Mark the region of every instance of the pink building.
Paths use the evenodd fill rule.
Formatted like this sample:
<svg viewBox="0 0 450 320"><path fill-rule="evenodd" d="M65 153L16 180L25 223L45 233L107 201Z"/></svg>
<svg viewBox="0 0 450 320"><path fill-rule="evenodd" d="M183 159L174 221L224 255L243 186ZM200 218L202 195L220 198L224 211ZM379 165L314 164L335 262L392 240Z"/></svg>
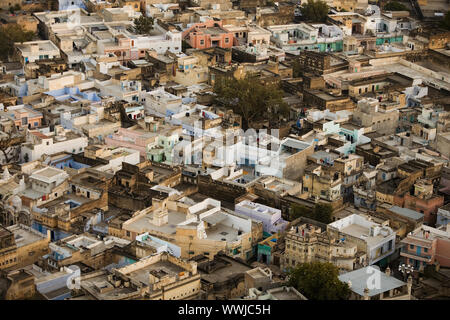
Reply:
<svg viewBox="0 0 450 320"><path fill-rule="evenodd" d="M439 207L443 206L444 202L444 196L433 195L428 198L423 198L415 195L405 194L404 199L404 207L413 210L420 212L424 214L424 223L434 226L436 222L437 212Z"/></svg>
<svg viewBox="0 0 450 320"><path fill-rule="evenodd" d="M203 23L197 23L193 25L189 28L184 31L182 35L183 39L192 47L196 49L204 49L213 47L230 48L233 46L234 38L233 32L229 32L224 29L221 21L208 20Z"/></svg>
<svg viewBox="0 0 450 320"><path fill-rule="evenodd" d="M120 128L117 133L111 135L105 138L105 143L109 146L124 147L139 151L141 157L146 158L147 145L152 145L156 143L157 134L143 131L130 129Z"/></svg>
<svg viewBox="0 0 450 320"><path fill-rule="evenodd" d="M406 208L411 209L424 214L424 223L430 226L434 226L436 222L438 209L443 206L444 202L444 197L439 195L434 194L434 186L432 181L428 179L418 179L414 185L414 195L410 195L409 193L405 194L403 206Z"/></svg>
<svg viewBox="0 0 450 320"><path fill-rule="evenodd" d="M450 267L450 224L437 229L429 227L424 225L410 233L406 238L401 241L403 245L400 255L404 258L406 263L412 265L417 271L423 268L427 265L433 265L438 264L442 267Z"/></svg>

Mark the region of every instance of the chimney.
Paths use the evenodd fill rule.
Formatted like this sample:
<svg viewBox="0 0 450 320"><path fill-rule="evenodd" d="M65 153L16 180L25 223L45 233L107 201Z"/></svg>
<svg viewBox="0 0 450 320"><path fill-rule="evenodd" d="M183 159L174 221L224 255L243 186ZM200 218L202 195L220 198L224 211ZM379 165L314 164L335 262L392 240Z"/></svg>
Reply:
<svg viewBox="0 0 450 320"><path fill-rule="evenodd" d="M412 276L410 275L407 280L407 288L409 297L411 297L412 289Z"/></svg>

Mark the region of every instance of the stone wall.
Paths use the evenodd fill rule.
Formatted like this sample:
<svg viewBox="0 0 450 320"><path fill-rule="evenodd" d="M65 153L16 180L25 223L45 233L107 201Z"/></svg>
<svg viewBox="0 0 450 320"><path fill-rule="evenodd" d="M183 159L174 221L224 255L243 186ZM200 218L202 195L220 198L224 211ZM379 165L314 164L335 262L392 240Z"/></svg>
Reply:
<svg viewBox="0 0 450 320"><path fill-rule="evenodd" d="M233 203L235 203L235 200L246 193L248 191L243 187L219 181L214 180L209 176L198 176L197 180L198 188L199 192L203 194L218 200Z"/></svg>

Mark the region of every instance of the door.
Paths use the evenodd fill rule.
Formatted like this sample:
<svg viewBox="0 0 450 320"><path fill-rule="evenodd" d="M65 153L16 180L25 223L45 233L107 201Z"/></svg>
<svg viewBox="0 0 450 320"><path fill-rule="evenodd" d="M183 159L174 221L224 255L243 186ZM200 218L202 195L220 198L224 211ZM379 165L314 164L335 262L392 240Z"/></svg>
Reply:
<svg viewBox="0 0 450 320"><path fill-rule="evenodd" d="M417 246L417 248L416 252L419 257L421 254L421 247L419 246Z"/></svg>

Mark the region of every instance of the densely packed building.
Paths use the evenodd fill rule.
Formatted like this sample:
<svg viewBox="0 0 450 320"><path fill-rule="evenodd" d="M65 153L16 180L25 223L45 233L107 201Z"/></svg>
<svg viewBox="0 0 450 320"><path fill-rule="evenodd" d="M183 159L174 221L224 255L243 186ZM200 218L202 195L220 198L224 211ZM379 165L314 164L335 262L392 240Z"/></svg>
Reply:
<svg viewBox="0 0 450 320"><path fill-rule="evenodd" d="M295 1L125 0L115 1L9 1L0 1L1 29L19 25L30 39L18 39L4 52L0 62L0 299L94 300L176 300L183 299L304 300L309 298L288 284L288 274L302 263L327 262L338 268L340 281L349 285L352 300L398 300L449 296L450 241L450 32L436 22L447 7L416 0L410 11L390 11L362 0L325 0L329 10L321 20L302 15L302 7ZM367 287L366 278L372 273L381 279L382 290Z"/></svg>

